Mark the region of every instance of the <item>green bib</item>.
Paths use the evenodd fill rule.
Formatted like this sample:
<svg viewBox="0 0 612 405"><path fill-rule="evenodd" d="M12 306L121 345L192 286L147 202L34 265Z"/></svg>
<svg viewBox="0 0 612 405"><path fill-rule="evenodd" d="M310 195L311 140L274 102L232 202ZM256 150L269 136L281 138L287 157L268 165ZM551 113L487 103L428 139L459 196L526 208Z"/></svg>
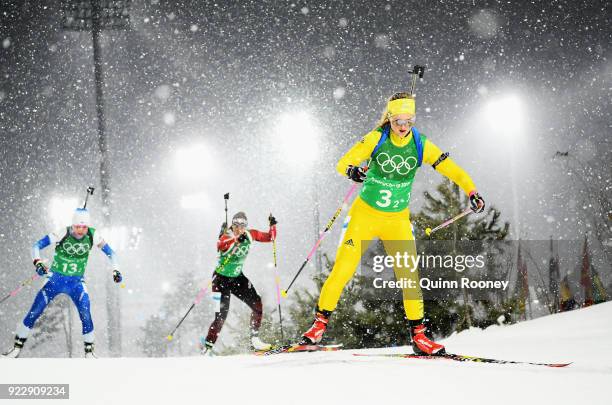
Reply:
<svg viewBox="0 0 612 405"><path fill-rule="evenodd" d="M227 277L238 277L242 272L243 266L250 249L252 241L249 231L247 231L247 238L244 242L235 244L225 252L221 252L219 258L219 262L215 270L218 273Z"/></svg>
<svg viewBox="0 0 612 405"><path fill-rule="evenodd" d="M88 262L90 251L93 245L93 237L95 229L90 227L89 230L81 239L77 239L70 234L70 228L67 228L67 236L62 239L56 246L53 262L51 269L52 272L68 276L83 276Z"/></svg>
<svg viewBox="0 0 612 405"><path fill-rule="evenodd" d="M409 143L403 147L394 146L389 136L372 157L368 171L359 197L373 208L386 212L400 212L408 207L410 200L412 186L418 166L418 156L414 138ZM421 135L422 142L425 143L426 137Z"/></svg>

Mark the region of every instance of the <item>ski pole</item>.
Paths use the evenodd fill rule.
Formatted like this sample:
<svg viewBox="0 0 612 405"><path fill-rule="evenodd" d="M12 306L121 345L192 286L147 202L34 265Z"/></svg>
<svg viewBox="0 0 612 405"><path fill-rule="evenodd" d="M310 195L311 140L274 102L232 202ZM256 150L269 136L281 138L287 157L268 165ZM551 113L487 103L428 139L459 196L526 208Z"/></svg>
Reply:
<svg viewBox="0 0 612 405"><path fill-rule="evenodd" d="M95 188L91 186L89 186L86 191L86 197L84 202L83 209L86 209L87 204L89 196L92 195L93 195Z"/></svg>
<svg viewBox="0 0 612 405"><path fill-rule="evenodd" d="M225 195L224 193L225 209L225 219L226 225L228 222L228 206L227 206L229 198L230 198L230 193L226 193Z"/></svg>
<svg viewBox="0 0 612 405"><path fill-rule="evenodd" d="M272 239L273 247L273 260L275 271L275 275L276 291L277 299L279 314L279 318L281 337L281 342L285 341L284 340L284 336L282 320L281 301L280 276L279 276L277 266L277 255L276 242L275 238ZM269 219L273 218L271 213L270 213Z"/></svg>
<svg viewBox="0 0 612 405"><path fill-rule="evenodd" d="M280 278L277 273L275 276L276 288L277 297L279 314L279 318L281 337L281 342L284 341L284 336L282 320L281 301L281 293L280 282Z"/></svg>
<svg viewBox="0 0 612 405"><path fill-rule="evenodd" d="M307 257L300 267L296 274L287 288L283 291L281 293L285 298L289 290L295 281L306 265L310 260L312 256L318 248L326 234L331 228L336 220L339 216L344 206L348 201L356 189L359 183L354 183L351 187L345 196L342 203L336 211L331 219L328 223L325 228L321 233L319 238L314 245L309 253Z"/></svg>
<svg viewBox="0 0 612 405"><path fill-rule="evenodd" d="M436 231L444 228L461 218L473 212L472 208L467 208L462 212L454 217L451 218L447 220L441 224L432 229L428 227L425 230L426 235L429 236Z"/></svg>
<svg viewBox="0 0 612 405"><path fill-rule="evenodd" d="M167 340L170 341L173 339L174 334L184 321L196 305L199 304L206 293L210 284L211 283L209 283L199 291L191 306L189 308L185 314L173 330L167 337Z"/></svg>
<svg viewBox="0 0 612 405"><path fill-rule="evenodd" d="M228 202L230 195L230 193L225 193L224 195L225 209L225 221L222 226L221 229L219 236L220 238L227 231L228 227Z"/></svg>
<svg viewBox="0 0 612 405"><path fill-rule="evenodd" d="M0 305L11 297L15 296L22 288L30 284L39 278L41 277L36 273L27 279L22 282L17 288L12 291L6 296L0 300Z"/></svg>
<svg viewBox="0 0 612 405"><path fill-rule="evenodd" d="M412 75L411 84L411 89L410 94L414 96L415 87L416 89L417 78L421 78L422 79L424 74L425 68L424 66L416 65L413 68L413 70L408 72Z"/></svg>

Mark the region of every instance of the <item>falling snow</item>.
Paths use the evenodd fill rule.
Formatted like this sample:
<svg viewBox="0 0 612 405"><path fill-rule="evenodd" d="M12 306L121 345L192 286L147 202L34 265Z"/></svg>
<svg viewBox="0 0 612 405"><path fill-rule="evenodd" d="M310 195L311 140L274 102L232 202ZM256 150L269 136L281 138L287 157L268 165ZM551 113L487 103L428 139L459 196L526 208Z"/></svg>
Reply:
<svg viewBox="0 0 612 405"><path fill-rule="evenodd" d="M253 228L265 229L270 211L279 219L278 251L282 282L288 282L319 231L336 209L349 184L334 168L339 158L375 126L389 95L410 88L409 70L416 64L426 65L425 77L417 83L417 127L468 172L489 205L498 208L514 239L583 239L587 234L606 287L612 283L612 170L612 103L611 22L607 3L586 1L490 2L319 1L273 2L132 1L129 30L104 30L100 36L106 140L100 143L91 33L63 29L60 2L29 2L5 0L0 7L0 226L0 285L14 286L32 273L29 247L40 237L65 221L65 208L81 203L86 186L97 187L89 206L95 222L109 229L140 229L135 248L118 251L131 293L121 296L126 336L138 335L144 319L159 310L157 297L170 289L179 273L192 270L199 281L210 276L216 259L216 235L225 218L223 194L231 191L229 213L244 209ZM109 269L103 255L96 253L87 274L96 319L103 325L108 317L105 305ZM272 251L266 246L254 251L246 266L269 308L274 299L274 275L267 269ZM26 294L3 309L0 342L9 342L15 325L32 297ZM426 167L417 174L410 209L415 212L423 206L423 192L432 190L443 177ZM108 208L104 208L101 179L101 149L108 148ZM333 257L342 227L336 225L320 249ZM135 339L124 339L124 354L138 355ZM298 282L310 287L309 276Z"/></svg>

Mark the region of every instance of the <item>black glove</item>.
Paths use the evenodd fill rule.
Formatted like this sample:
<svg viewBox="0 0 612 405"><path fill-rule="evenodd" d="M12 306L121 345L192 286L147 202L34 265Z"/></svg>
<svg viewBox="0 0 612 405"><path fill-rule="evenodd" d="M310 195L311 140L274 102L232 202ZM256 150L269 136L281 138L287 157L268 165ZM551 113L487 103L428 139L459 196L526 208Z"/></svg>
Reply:
<svg viewBox="0 0 612 405"><path fill-rule="evenodd" d="M112 277L113 275L113 281L116 283L120 283L122 280L123 279L121 273L117 270L113 270Z"/></svg>
<svg viewBox="0 0 612 405"><path fill-rule="evenodd" d="M240 244L241 243L245 242L248 238L246 234L247 233L244 233L240 235L237 240Z"/></svg>
<svg viewBox="0 0 612 405"><path fill-rule="evenodd" d="M349 165L346 171L346 173L347 177L355 182L360 183L364 181L366 177L366 173L364 169L358 166Z"/></svg>
<svg viewBox="0 0 612 405"><path fill-rule="evenodd" d="M38 259L37 259L33 261L37 273L39 276L43 276L48 273L48 269L47 267L42 260Z"/></svg>
<svg viewBox="0 0 612 405"><path fill-rule="evenodd" d="M470 195L469 199L471 208L474 213L480 213L484 211L485 206L485 202L478 192L475 192Z"/></svg>
<svg viewBox="0 0 612 405"><path fill-rule="evenodd" d="M273 217L271 213L268 219L269 219L269 226L271 227L277 224L277 221L274 216Z"/></svg>

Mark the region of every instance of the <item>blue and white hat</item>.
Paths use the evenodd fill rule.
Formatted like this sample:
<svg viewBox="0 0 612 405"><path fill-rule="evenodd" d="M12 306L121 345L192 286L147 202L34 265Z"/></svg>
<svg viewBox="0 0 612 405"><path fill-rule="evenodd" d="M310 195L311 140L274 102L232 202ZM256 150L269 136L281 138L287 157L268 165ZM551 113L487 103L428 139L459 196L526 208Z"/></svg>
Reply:
<svg viewBox="0 0 612 405"><path fill-rule="evenodd" d="M91 224L90 216L89 211L85 208L77 208L74 212L72 219L72 225L83 225L90 226Z"/></svg>

